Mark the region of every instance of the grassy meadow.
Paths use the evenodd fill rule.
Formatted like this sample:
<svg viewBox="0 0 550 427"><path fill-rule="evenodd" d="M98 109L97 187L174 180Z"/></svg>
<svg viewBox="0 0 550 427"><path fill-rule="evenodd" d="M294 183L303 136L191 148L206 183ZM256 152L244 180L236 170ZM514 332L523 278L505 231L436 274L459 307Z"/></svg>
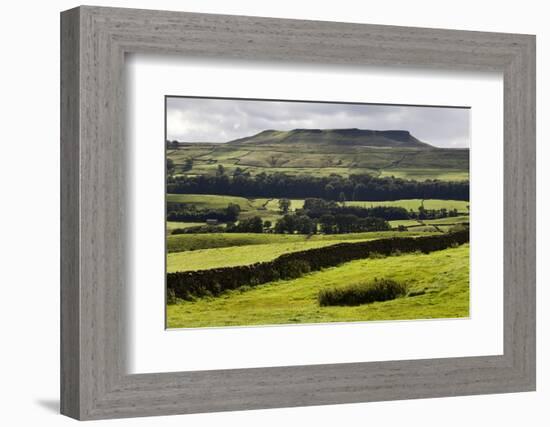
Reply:
<svg viewBox="0 0 550 427"><path fill-rule="evenodd" d="M342 265L311 273L295 279L281 280L263 284L251 289L246 286L238 290L228 291L218 297L198 298L192 301L178 299L167 305L167 328L186 328L277 324L431 318L467 317L469 313L469 245L426 254L418 253L353 261ZM323 234L229 233L222 232L212 233L169 234L176 228L195 227L203 223L168 222L167 237L167 273L185 272L250 265L273 260L282 255L317 248L321 248L345 242L356 242L399 237L438 235L449 231L452 226L469 223L467 202L452 200L426 200L415 199L382 202L364 201L345 203L356 207L396 206L415 211L421 204L428 209L457 209L461 214L455 217L422 220L412 219L389 221L390 230L339 234ZM391 278L406 282L409 290L407 296L390 301L376 302L353 307L321 307L317 300L320 289L342 286L375 277ZM170 202L193 204L203 208L218 209L230 203L238 204L241 208L239 219L261 215L274 221L283 216L277 198L262 198L248 199L243 197L190 194L171 194L167 196ZM289 212L295 212L303 207L304 199L291 199Z"/></svg>
<svg viewBox="0 0 550 427"><path fill-rule="evenodd" d="M418 180L432 179L449 180L467 180L469 175L469 149L445 149L435 148L428 150L419 150L407 147L398 148L378 147L360 144L356 145L338 145L336 140L317 141L313 142L307 140L301 141L291 137L285 141L274 138L267 142L255 143L251 141L239 144L223 144L203 143L181 144L176 150L167 150L167 156L182 166L185 159L193 159L193 168L187 171L181 166L176 166L175 173L185 175L214 175L219 165L223 166L227 172L232 173L237 167L255 174L268 171L271 173L280 172L291 175L307 174L314 176L327 176L333 174L344 176L356 173L364 173L380 176L390 176Z"/></svg>
<svg viewBox="0 0 550 427"><path fill-rule="evenodd" d="M201 299L193 302L187 301L167 306L167 323L170 328L275 324L381 320L394 320L469 317L469 244L429 254L410 254L377 259L368 259L350 262L343 266L331 268L292 280L286 280L262 285L253 289L229 292L221 297ZM409 283L409 296L388 301L350 307L320 307L316 300L320 289L363 280L366 277L385 277L399 280Z"/></svg>
<svg viewBox="0 0 550 427"><path fill-rule="evenodd" d="M414 236L421 234L437 234L435 229L431 232L376 232L354 233L342 235L316 235L312 236L294 235L256 235L252 233L234 236L228 233L220 233L215 235L218 241L212 240L213 236L201 234L169 236L168 243L167 268L168 272L185 271L253 264L259 262L265 262L276 258L282 254L322 247L350 241L366 241L380 238Z"/></svg>
<svg viewBox="0 0 550 427"><path fill-rule="evenodd" d="M467 234L469 223L469 149L434 148L403 131L371 131L355 129L340 130L298 129L291 131L266 130L258 134L222 143L166 141L167 170L166 221L167 328L184 328L422 319L469 317L469 242L455 236ZM382 295L366 302L356 298L357 303L321 305L320 294L361 288L365 295L378 295L371 288L376 278L395 284L402 292L392 296Z"/></svg>

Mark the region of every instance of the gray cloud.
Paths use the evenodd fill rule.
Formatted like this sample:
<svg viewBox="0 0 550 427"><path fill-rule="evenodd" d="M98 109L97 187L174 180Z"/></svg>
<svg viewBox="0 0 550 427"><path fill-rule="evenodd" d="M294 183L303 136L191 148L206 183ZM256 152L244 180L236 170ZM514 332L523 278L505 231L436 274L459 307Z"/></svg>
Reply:
<svg viewBox="0 0 550 427"><path fill-rule="evenodd" d="M167 139L189 142L224 142L243 137L252 135L267 129L288 130L299 128L354 128L380 130L408 130L417 138L432 145L440 147L470 147L470 110L464 108L418 107L391 105L376 105L243 100L226 100L201 98L168 97L167 102Z"/></svg>

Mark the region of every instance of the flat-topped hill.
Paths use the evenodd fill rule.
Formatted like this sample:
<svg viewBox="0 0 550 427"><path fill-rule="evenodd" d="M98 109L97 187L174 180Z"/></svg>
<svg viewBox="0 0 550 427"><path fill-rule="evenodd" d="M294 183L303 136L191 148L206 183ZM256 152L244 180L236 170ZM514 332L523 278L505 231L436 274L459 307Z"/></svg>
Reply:
<svg viewBox="0 0 550 427"><path fill-rule="evenodd" d="M394 148L418 148L429 149L434 147L416 138L408 130L375 130L365 129L350 128L346 129L296 129L288 131L270 130L266 130L254 135L238 139L228 142L228 144L237 145L276 144L278 143L309 144L359 146Z"/></svg>

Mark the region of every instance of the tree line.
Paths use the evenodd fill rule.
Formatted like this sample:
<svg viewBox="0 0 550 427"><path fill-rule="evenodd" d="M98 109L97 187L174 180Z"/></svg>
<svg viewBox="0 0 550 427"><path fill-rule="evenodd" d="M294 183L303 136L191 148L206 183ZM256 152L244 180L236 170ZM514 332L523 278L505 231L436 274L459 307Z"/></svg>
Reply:
<svg viewBox="0 0 550 427"><path fill-rule="evenodd" d="M345 203L339 205L336 201L313 198L306 198L304 202L303 208L297 210L297 213L303 213L311 218L320 218L325 215L354 215L360 218L369 218L367 217L381 218L388 221L396 220L417 219L434 219L459 216L457 209L448 209L444 208L438 209L425 209L422 202L417 211L409 210L402 207L394 206L376 206L372 207L350 206L346 206Z"/></svg>
<svg viewBox="0 0 550 427"><path fill-rule="evenodd" d="M167 205L167 221L194 222L199 222L209 220L216 220L222 222L236 222L241 210L238 204L229 203L226 208L218 209L198 209L194 204L178 203L169 203Z"/></svg>
<svg viewBox="0 0 550 427"><path fill-rule="evenodd" d="M257 197L286 198L317 198L338 201L364 200L377 201L419 198L426 199L469 200L469 181L444 181L434 180L416 181L393 177L377 177L366 174L357 174L344 177L335 174L325 177L302 175L293 176L282 173L268 174L264 172L255 175L251 175L238 169L231 174L227 174L225 170L221 169L215 175L183 176L167 176L167 192L181 194L211 194L241 196L250 198Z"/></svg>

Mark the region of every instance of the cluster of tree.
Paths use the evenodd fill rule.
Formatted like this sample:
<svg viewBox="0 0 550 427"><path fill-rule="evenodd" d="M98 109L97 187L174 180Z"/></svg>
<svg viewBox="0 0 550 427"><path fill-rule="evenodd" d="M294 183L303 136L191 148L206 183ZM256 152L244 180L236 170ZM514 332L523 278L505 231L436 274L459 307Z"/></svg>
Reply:
<svg viewBox="0 0 550 427"><path fill-rule="evenodd" d="M170 176L175 173L176 169L176 166L173 160L174 159L167 158L166 161L166 170L168 175ZM190 171L193 167L193 159L191 158L186 158L181 167L181 170L185 172Z"/></svg>
<svg viewBox="0 0 550 427"><path fill-rule="evenodd" d="M267 221L263 222L261 217L256 216L251 218L242 220L237 223L231 222L221 225L211 225L207 224L183 228L176 228L170 233L174 235L179 234L193 234L216 233L256 233L271 232L270 229L272 225L271 221Z"/></svg>
<svg viewBox="0 0 550 427"><path fill-rule="evenodd" d="M183 228L177 228L171 231L171 235L188 234L193 234L216 233L220 233L225 231L225 226L219 225L210 225L204 224L206 225L201 225Z"/></svg>
<svg viewBox="0 0 550 427"><path fill-rule="evenodd" d="M372 217L381 218L387 220L398 220L410 218L410 212L406 209L401 207L385 206L379 206L367 208L363 207L341 205L334 201L315 198L307 198L304 202L303 208L297 212L302 212L311 218L319 218L324 215L354 215L360 218L365 218Z"/></svg>
<svg viewBox="0 0 550 427"><path fill-rule="evenodd" d="M230 203L226 208L220 209L200 209L193 205L189 204L169 203L168 206L167 220L172 221L182 221L193 222L211 220L216 220L222 222L233 222L237 220L240 212L240 205Z"/></svg>
<svg viewBox="0 0 550 427"><path fill-rule="evenodd" d="M318 230L325 234L337 234L357 232L382 231L391 229L389 223L382 218L368 217L360 217L350 214L326 214L317 219L315 219L303 214L300 213L296 214L287 214L277 221L275 228L276 233L292 234L296 233L301 234L315 234Z"/></svg>
<svg viewBox="0 0 550 427"><path fill-rule="evenodd" d="M312 218L319 218L325 215L354 215L360 218L381 218L387 221L411 219L434 219L459 216L457 209L425 209L422 203L419 207L418 211L408 210L402 207L390 206L379 206L369 207L349 206L343 205L331 200L326 200L314 198L309 198L304 201L303 208L296 211L302 213Z"/></svg>
<svg viewBox="0 0 550 427"><path fill-rule="evenodd" d="M167 158L166 161L166 170L168 175L170 175L174 173L175 169L175 164L173 160L169 158Z"/></svg>
<svg viewBox="0 0 550 427"><path fill-rule="evenodd" d="M292 234L296 233L301 234L315 234L317 231L317 222L313 220L309 217L305 215L293 214L286 214L276 222L274 232L282 234Z"/></svg>
<svg viewBox="0 0 550 427"><path fill-rule="evenodd" d="M261 217L256 216L251 218L247 219L240 220L237 224L233 223L228 224L225 230L226 232L235 233L263 233L264 229L264 224Z"/></svg>
<svg viewBox="0 0 550 427"><path fill-rule="evenodd" d="M425 209L423 205L418 208L418 212L410 210L410 218L423 220L424 219L434 219L451 217L455 217L459 214L456 208L448 210L446 208L436 209Z"/></svg>
<svg viewBox="0 0 550 427"><path fill-rule="evenodd" d="M185 171L190 171L193 167L193 159L191 158L186 158L182 166L182 171L187 172Z"/></svg>
<svg viewBox="0 0 550 427"><path fill-rule="evenodd" d="M391 228L388 222L382 218L372 217L361 217L351 214L338 214L334 215L328 214L319 217L320 231L325 234L336 234L373 231L383 231L388 230Z"/></svg>
<svg viewBox="0 0 550 427"><path fill-rule="evenodd" d="M304 175L293 176L282 173L268 174L264 172L254 175L235 171L232 175L227 174L222 165L213 176L169 176L167 180L167 192L172 193L185 193L231 195L246 197L299 198L317 198L344 202L348 200L392 200L418 198L423 199L444 199L469 200L469 181L448 181L430 180L420 181L406 180L394 177L375 177L367 174L355 175L344 177L334 174L327 177L319 177Z"/></svg>

